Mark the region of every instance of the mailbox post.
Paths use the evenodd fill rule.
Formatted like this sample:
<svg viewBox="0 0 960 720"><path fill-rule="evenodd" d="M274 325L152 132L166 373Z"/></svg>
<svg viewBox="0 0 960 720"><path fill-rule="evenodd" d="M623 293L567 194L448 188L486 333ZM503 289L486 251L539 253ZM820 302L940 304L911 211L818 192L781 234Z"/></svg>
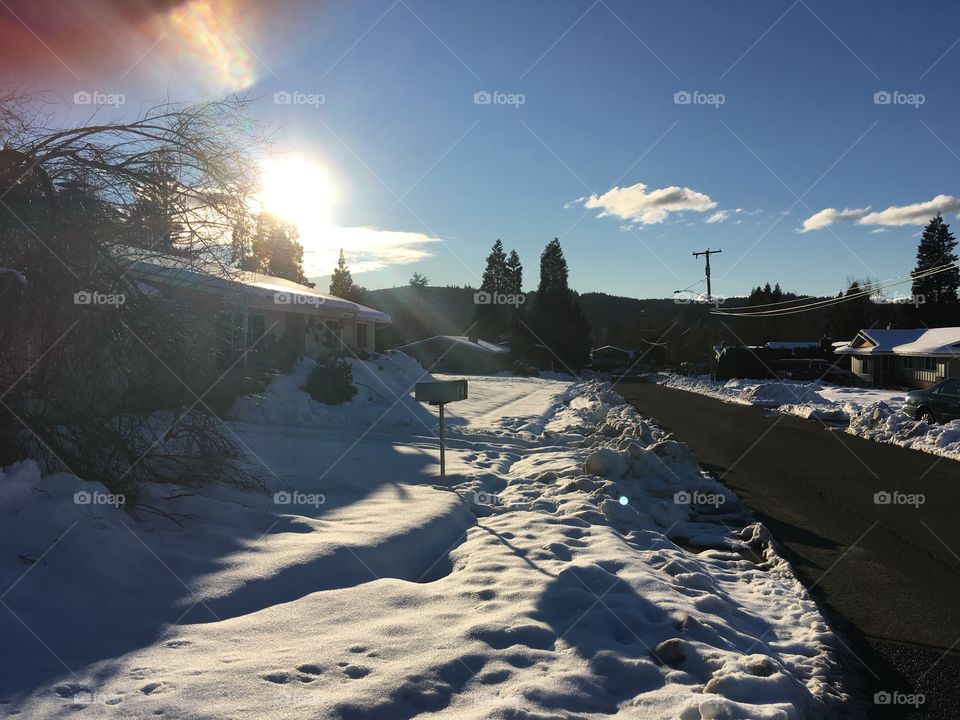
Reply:
<svg viewBox="0 0 960 720"><path fill-rule="evenodd" d="M418 382L415 387L415 397L417 401L439 406L440 471L441 477L441 484L445 484L445 442L444 407L446 403L468 399L468 393L467 380L463 380L435 381L428 381Z"/></svg>

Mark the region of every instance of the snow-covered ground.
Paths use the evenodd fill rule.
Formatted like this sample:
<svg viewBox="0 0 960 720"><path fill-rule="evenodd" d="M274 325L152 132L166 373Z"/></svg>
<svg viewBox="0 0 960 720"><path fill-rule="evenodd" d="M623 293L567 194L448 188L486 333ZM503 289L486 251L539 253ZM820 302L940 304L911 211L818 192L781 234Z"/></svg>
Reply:
<svg viewBox="0 0 960 720"><path fill-rule="evenodd" d="M647 374L648 381L674 388L711 396L729 402L763 407L807 418L845 425L847 432L873 441L890 443L954 459L960 461L960 420L932 425L914 420L900 412L905 396L904 391L836 386L821 382L742 379L715 382L707 376L683 376L667 373Z"/></svg>
<svg viewBox="0 0 960 720"><path fill-rule="evenodd" d="M0 712L31 718L541 718L776 718L798 720L830 716L844 705L831 631L762 526L753 522L733 494L701 472L688 447L642 418L604 383L471 376L469 400L449 406L448 488L439 487L435 411L412 404L408 389L422 372L404 359L380 357L368 369L379 391L338 408L314 407L298 388L297 375L278 378L261 398L239 402L230 425L261 464L271 495L224 488L147 487L140 503L176 516L182 526L140 508L133 516L109 503L105 487L60 473L43 477L30 460L6 469L0 477Z"/></svg>

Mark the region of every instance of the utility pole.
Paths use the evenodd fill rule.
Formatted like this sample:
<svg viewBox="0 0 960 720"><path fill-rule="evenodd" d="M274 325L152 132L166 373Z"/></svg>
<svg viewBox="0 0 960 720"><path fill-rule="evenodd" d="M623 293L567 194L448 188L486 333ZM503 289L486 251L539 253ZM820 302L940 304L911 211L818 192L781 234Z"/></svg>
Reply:
<svg viewBox="0 0 960 720"><path fill-rule="evenodd" d="M722 253L722 249L714 250L710 250L709 247L706 251L694 252L692 253L694 257L705 256L706 260L706 264L705 268L707 288L707 301L709 304L712 300L711 275L710 256L712 254Z"/></svg>

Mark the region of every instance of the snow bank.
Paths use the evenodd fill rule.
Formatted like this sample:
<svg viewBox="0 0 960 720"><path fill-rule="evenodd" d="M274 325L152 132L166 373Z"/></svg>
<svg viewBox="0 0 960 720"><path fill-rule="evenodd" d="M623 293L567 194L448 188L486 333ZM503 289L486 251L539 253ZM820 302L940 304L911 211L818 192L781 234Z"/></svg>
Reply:
<svg viewBox="0 0 960 720"><path fill-rule="evenodd" d="M904 393L896 391L835 386L820 381L808 382L781 380L734 379L725 382L712 380L707 376L682 376L669 373L653 373L646 376L648 381L674 388L706 395L732 403L758 406L808 418L844 423L868 406L881 401L899 408L904 398Z"/></svg>
<svg viewBox="0 0 960 720"><path fill-rule="evenodd" d="M852 417L848 429L849 433L871 440L890 443L954 459L960 461L960 419L943 424L930 424L914 420L903 413L881 401L867 407Z"/></svg>
<svg viewBox="0 0 960 720"><path fill-rule="evenodd" d="M848 433L870 440L895 444L904 447L960 460L960 421L931 425L913 420L900 412L905 396L902 391L834 386L820 382L805 383L801 382L765 380L731 380L726 382L712 381L706 376L689 377L660 373L647 376L650 381L670 387L707 395L729 402L759 406L802 417L845 425Z"/></svg>
<svg viewBox="0 0 960 720"><path fill-rule="evenodd" d="M317 362L302 357L291 373L281 375L272 380L262 394L240 398L226 415L230 419L252 424L297 426L304 427L354 425L376 425L381 428L398 427L434 426L435 421L430 412L414 400L412 393L417 381L433 379L413 358L401 352L389 351L364 360L348 358L353 370L353 380L358 392L351 401L335 406L327 405L314 400L301 388Z"/></svg>
<svg viewBox="0 0 960 720"><path fill-rule="evenodd" d="M343 427L236 426L243 439L275 474L273 497L213 487L185 496L169 486L144 488L145 503L180 520L73 502L74 493L102 489L64 474L42 478L33 463L21 463L0 476L0 579L9 611L0 612L0 705L25 717L151 718L182 717L377 719L427 717L462 718L768 718L802 720L826 717L845 702L834 657L832 632L772 541L729 490L700 470L689 447L636 413L604 383L472 377L469 401L458 403L447 461L451 488L434 487L436 442L419 431L402 442L346 433L355 408L342 406Z"/></svg>

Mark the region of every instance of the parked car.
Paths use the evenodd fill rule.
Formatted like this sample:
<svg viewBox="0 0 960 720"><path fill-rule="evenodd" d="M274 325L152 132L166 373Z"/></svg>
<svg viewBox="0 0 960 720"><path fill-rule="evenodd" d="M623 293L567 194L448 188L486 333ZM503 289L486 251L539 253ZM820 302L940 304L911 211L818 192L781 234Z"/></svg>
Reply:
<svg viewBox="0 0 960 720"><path fill-rule="evenodd" d="M946 422L960 418L960 378L947 378L936 385L926 389L912 391L907 394L901 410L912 418L930 423L935 422Z"/></svg>

